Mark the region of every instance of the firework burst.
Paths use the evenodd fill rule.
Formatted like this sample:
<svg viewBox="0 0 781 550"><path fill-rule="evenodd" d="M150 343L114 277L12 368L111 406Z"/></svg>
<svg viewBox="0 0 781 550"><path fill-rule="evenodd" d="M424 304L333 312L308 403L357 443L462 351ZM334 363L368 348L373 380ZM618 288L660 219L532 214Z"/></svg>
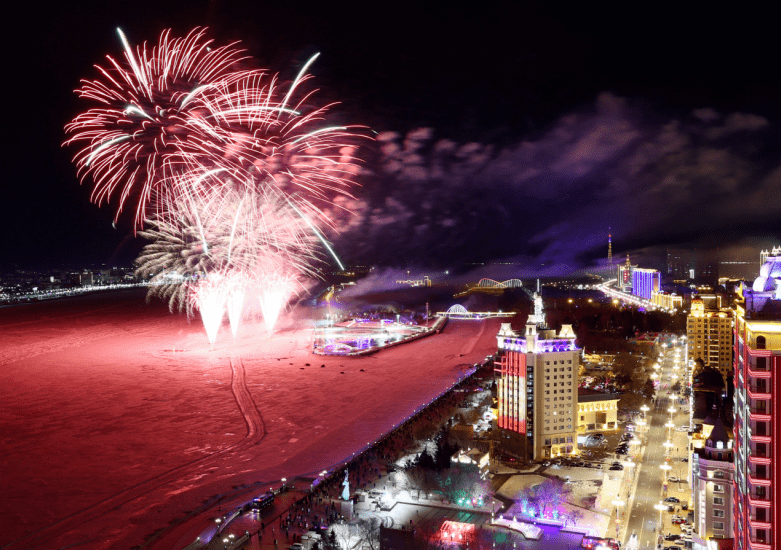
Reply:
<svg viewBox="0 0 781 550"><path fill-rule="evenodd" d="M308 78L303 72L283 91L277 77L260 70L237 70L233 69L248 58L235 44L214 48L202 29L196 29L184 38L172 38L167 30L154 48L131 48L120 31L124 48L124 62L108 56L108 67L96 66L102 78L82 81L79 96L99 105L77 116L65 129L72 136L64 143L82 146L74 158L82 181L89 176L94 182L92 200L99 204L115 199L117 219L126 206L133 205L136 227L142 227L148 217L169 214L169 204L178 200L177 193L200 193L214 177L198 181L205 173L219 174L220 186L226 182L272 187L314 207L329 203L335 194L347 194L357 169L354 159L355 128L325 125L324 120L330 105L310 107L311 91L294 101L297 91ZM328 224L328 218L317 208L318 218ZM195 185L182 187L184 180Z"/></svg>
<svg viewBox="0 0 781 550"><path fill-rule="evenodd" d="M66 125L67 145L80 146L74 158L81 179L93 179L93 202L115 202L117 219L125 208L134 209L134 226L149 242L137 260L137 274L151 279L150 294L164 297L172 310L199 311L212 344L226 308L235 337L248 288L256 288L268 331L272 331L280 312L298 289L302 277L317 277L318 241L335 258L320 228L336 228L334 213L349 194L359 169L355 157L356 127L330 125L325 121L332 105L315 105L306 72L317 55L306 63L292 82L281 84L278 76L260 70L240 68L249 59L235 43L216 48L200 28L181 38L173 38L167 30L154 47L132 47L119 30L125 56L98 67L99 79L82 81L78 94L95 105Z"/></svg>

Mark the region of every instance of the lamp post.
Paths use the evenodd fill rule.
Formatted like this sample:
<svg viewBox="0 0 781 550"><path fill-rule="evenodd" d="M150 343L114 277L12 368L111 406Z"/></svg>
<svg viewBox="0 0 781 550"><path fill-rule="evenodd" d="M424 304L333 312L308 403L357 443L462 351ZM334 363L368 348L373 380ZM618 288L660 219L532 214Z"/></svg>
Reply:
<svg viewBox="0 0 781 550"><path fill-rule="evenodd" d="M659 520L658 527L657 544L660 542L663 530L663 512L668 508L661 502L653 507L659 511Z"/></svg>
<svg viewBox="0 0 781 550"><path fill-rule="evenodd" d="M620 540L620 523L621 525L620 511L621 507L626 503L619 499L615 499L611 502L616 508L616 538Z"/></svg>

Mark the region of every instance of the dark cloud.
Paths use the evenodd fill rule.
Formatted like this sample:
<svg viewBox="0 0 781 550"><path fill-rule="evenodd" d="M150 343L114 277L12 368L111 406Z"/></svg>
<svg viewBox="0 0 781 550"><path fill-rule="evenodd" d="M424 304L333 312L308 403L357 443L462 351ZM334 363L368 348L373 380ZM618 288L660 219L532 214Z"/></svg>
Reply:
<svg viewBox="0 0 781 550"><path fill-rule="evenodd" d="M387 265L452 265L460 263L520 259L541 270L570 271L605 255L608 226L613 228L614 251L716 239L723 244L750 235L766 235L781 213L781 204L776 200L781 186L781 164L769 153L775 131L763 116L740 112L722 114L705 106L681 117L662 116L647 107L609 93L601 93L589 108L563 115L535 138L502 145L472 142L458 143L438 135L434 128L420 128L404 135L387 131L377 136L376 156L368 162L360 197L351 206L357 217L337 242L341 253L352 259Z"/></svg>

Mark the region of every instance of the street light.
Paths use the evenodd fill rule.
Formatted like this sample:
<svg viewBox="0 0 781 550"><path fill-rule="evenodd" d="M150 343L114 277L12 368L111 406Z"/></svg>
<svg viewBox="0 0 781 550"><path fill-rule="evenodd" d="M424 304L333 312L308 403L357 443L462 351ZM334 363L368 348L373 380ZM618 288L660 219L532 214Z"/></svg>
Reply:
<svg viewBox="0 0 781 550"><path fill-rule="evenodd" d="M625 503L623 500L616 499L611 502L616 508L616 539L620 538L620 525L621 521L620 514L620 509Z"/></svg>

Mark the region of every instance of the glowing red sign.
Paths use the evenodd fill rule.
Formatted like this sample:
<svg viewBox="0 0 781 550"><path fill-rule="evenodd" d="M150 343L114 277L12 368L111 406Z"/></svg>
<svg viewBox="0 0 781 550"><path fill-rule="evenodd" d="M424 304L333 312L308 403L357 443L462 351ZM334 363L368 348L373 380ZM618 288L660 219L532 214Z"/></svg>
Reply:
<svg viewBox="0 0 781 550"><path fill-rule="evenodd" d="M525 354L510 351L503 356L501 362L501 377L498 383L498 414L497 425L501 428L508 429L525 435L527 433L526 426L526 412L527 408L526 393L526 385L527 367Z"/></svg>

